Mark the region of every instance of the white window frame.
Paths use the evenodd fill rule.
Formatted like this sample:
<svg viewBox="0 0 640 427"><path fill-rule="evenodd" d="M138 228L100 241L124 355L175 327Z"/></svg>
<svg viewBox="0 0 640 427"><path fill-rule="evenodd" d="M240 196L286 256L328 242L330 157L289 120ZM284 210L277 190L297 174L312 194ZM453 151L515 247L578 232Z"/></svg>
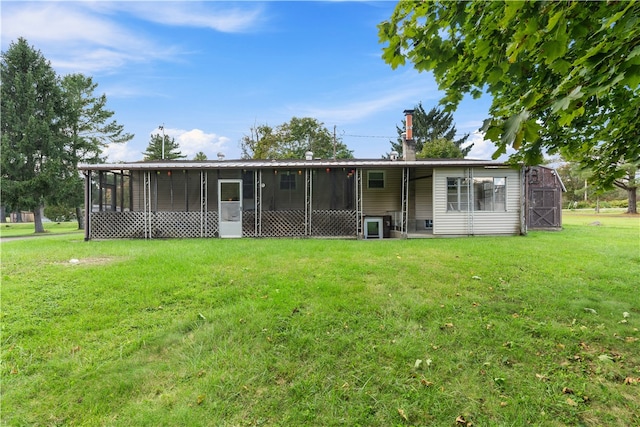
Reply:
<svg viewBox="0 0 640 427"><path fill-rule="evenodd" d="M446 177L446 190L447 212L464 212L468 211L471 198L469 194L471 190L469 183L469 178L461 177ZM455 180L455 185L449 185L452 180ZM455 187L455 194L449 191ZM453 195L455 196L455 201L450 197Z"/></svg>
<svg viewBox="0 0 640 427"><path fill-rule="evenodd" d="M367 189L381 190L385 188L386 186L386 172L383 170L370 170L372 171L367 171ZM376 186L371 186L372 179L371 174L382 174L382 179L375 179L374 182L378 182L382 181L382 187Z"/></svg>
<svg viewBox="0 0 640 427"><path fill-rule="evenodd" d="M474 180L474 208L476 211L487 212L502 212L506 211L506 193L507 177L483 177L485 178L476 177Z"/></svg>

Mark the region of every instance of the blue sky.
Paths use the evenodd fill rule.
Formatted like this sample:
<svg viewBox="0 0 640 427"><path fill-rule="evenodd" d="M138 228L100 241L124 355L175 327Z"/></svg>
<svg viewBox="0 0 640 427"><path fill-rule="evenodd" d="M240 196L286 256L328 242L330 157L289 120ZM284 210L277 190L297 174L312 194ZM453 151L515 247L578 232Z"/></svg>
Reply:
<svg viewBox="0 0 640 427"><path fill-rule="evenodd" d="M23 2L2 1L1 7L1 38L3 52L19 37L23 37L46 57L59 74L82 73L91 77L98 83L97 94L105 93L116 120L136 136L128 144L108 147L109 162L141 160L151 134L159 132L159 125L180 144L180 150L190 158L201 150L212 160L221 151L229 159L240 158L240 140L255 125L267 124L274 127L297 117L314 117L337 134L358 158L378 158L390 150L389 140L395 138L397 125L403 120L403 110L422 102L426 110L436 105L441 95L431 74L415 72L410 63L393 71L381 58L382 46L378 41L376 25L390 17L396 2L340 1L318 2L303 1L169 2L162 1L120 2ZM478 100L466 98L454 114L458 134L470 133L474 146L469 158L490 158L494 148L477 131L488 112L491 98L485 96Z"/></svg>

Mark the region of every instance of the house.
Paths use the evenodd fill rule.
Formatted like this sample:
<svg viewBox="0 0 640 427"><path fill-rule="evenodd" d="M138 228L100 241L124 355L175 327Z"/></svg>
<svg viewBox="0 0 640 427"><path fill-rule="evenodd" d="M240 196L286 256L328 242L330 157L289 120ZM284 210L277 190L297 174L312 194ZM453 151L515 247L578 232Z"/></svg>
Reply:
<svg viewBox="0 0 640 427"><path fill-rule="evenodd" d="M86 165L79 166L85 177L85 239L136 238L239 237L343 237L362 238L491 235L515 235L526 233L524 201L524 169L499 162L460 159L378 160L333 160L302 159L298 160L253 160L165 161Z"/></svg>
<svg viewBox="0 0 640 427"><path fill-rule="evenodd" d="M313 153L308 153L305 159L279 160L156 161L78 166L85 176L85 239L138 238L345 237L369 239L391 237L409 238L420 237L525 234L527 230L526 209L525 168L494 161L458 159L416 159L412 133L412 110L405 110L407 134L404 138L402 160L394 153L387 159L368 160L346 159L313 159Z"/></svg>

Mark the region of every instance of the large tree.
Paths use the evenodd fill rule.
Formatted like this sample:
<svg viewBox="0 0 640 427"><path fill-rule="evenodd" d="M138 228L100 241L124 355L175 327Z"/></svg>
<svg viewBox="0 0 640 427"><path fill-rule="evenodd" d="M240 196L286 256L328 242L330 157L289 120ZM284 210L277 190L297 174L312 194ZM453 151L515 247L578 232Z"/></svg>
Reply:
<svg viewBox="0 0 640 427"><path fill-rule="evenodd" d="M143 153L144 159L145 161L158 160L177 160L187 158L179 150L179 144L175 142L175 138L171 137L168 135L152 134L148 145L146 149Z"/></svg>
<svg viewBox="0 0 640 427"><path fill-rule="evenodd" d="M410 60L419 71L431 71L445 95L441 101L449 109L455 109L466 93L478 98L484 91L492 96L490 119L485 122L486 137L497 144L496 157L504 153L509 145L518 151L513 159L532 164L541 162L544 151L554 154L566 149L574 149L561 139L548 137L554 129L561 127L568 133L578 130L577 119L586 118L586 125L600 128L590 139L583 139L580 144L580 160L592 165L596 162L597 180L603 187L612 185L621 174L620 165L637 165L640 161L640 137L638 131L640 68L640 3L634 0L626 2L540 2L496 1L440 2L427 0L399 2L390 19L379 25L379 39L386 44L382 58L394 68ZM598 117L591 116L595 108L604 99L606 106Z"/></svg>
<svg viewBox="0 0 640 427"><path fill-rule="evenodd" d="M313 118L301 118L293 117L290 121L279 126L274 129L267 125L256 126L251 129L250 135L246 135L242 138L241 145L244 158L263 159L304 159L306 151L312 151L315 158L331 159L338 158L353 158L353 152L337 137L326 128L323 123Z"/></svg>
<svg viewBox="0 0 640 427"><path fill-rule="evenodd" d="M412 121L412 130L416 153L419 154L424 152L422 157L433 157L438 158L451 155L456 158L462 158L469 152L472 147L470 146L464 148L460 147L465 143L469 136L468 133L456 139L457 131L456 127L453 121L453 114L433 106L427 113L420 102L413 110ZM403 144L403 135L406 131L406 123L404 120L401 126L396 126L398 137L395 142L391 141L392 150L401 153ZM429 147L425 149L425 145L436 144L438 147ZM451 148L452 144L457 150ZM445 144L444 140L450 142Z"/></svg>
<svg viewBox="0 0 640 427"><path fill-rule="evenodd" d="M255 124L250 130L250 135L244 135L241 141L242 158L247 159L276 159L279 155L277 149L279 145L279 137L275 133L273 128L267 124L259 125Z"/></svg>
<svg viewBox="0 0 640 427"><path fill-rule="evenodd" d="M72 74L64 77L61 82L64 98L63 132L66 139L65 149L66 153L67 176L63 190L49 198L50 203L68 206L74 208L80 229L84 228L81 211L83 203L83 184L77 170L78 163L104 163L103 152L109 143L123 143L132 139L134 135L124 132L124 127L112 119L114 112L106 108L107 99L105 94L97 96L94 93L98 85L89 77L79 74Z"/></svg>
<svg viewBox="0 0 640 427"><path fill-rule="evenodd" d="M19 38L17 42L12 42L7 51L3 52L0 71L2 77L0 102L1 106L1 137L2 203L6 203L14 210L29 210L34 212L35 233L44 232L42 221L42 211L46 198L58 190L64 173L64 140L60 132L62 111L62 95L59 83L55 73L50 64L41 53L27 43L25 39Z"/></svg>

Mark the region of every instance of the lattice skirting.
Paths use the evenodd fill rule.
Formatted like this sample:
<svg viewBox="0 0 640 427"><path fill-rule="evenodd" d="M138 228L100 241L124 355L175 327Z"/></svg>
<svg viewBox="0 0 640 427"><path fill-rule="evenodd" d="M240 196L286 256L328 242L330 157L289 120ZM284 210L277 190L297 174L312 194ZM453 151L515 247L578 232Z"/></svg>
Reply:
<svg viewBox="0 0 640 427"><path fill-rule="evenodd" d="M311 235L321 237L328 236L338 237L357 236L356 210L314 210L311 216Z"/></svg>
<svg viewBox="0 0 640 427"><path fill-rule="evenodd" d="M263 211L261 216L262 230L261 237L305 237L305 216L304 211Z"/></svg>
<svg viewBox="0 0 640 427"><path fill-rule="evenodd" d="M357 235L356 211L347 210L319 210L311 212L311 229L305 227L305 211L263 211L261 217L261 233L256 233L256 212L250 211L243 212L243 237L306 237L306 232L315 237L345 237ZM201 212L153 212L151 216L151 238L185 238L218 237L218 212L206 212L203 219ZM145 212L92 212L91 217L91 239L145 238Z"/></svg>
<svg viewBox="0 0 640 427"><path fill-rule="evenodd" d="M179 238L218 237L218 212L206 212L203 219L200 212L156 212L151 214L150 229L152 238ZM145 212L92 212L91 217L91 239L145 238Z"/></svg>

